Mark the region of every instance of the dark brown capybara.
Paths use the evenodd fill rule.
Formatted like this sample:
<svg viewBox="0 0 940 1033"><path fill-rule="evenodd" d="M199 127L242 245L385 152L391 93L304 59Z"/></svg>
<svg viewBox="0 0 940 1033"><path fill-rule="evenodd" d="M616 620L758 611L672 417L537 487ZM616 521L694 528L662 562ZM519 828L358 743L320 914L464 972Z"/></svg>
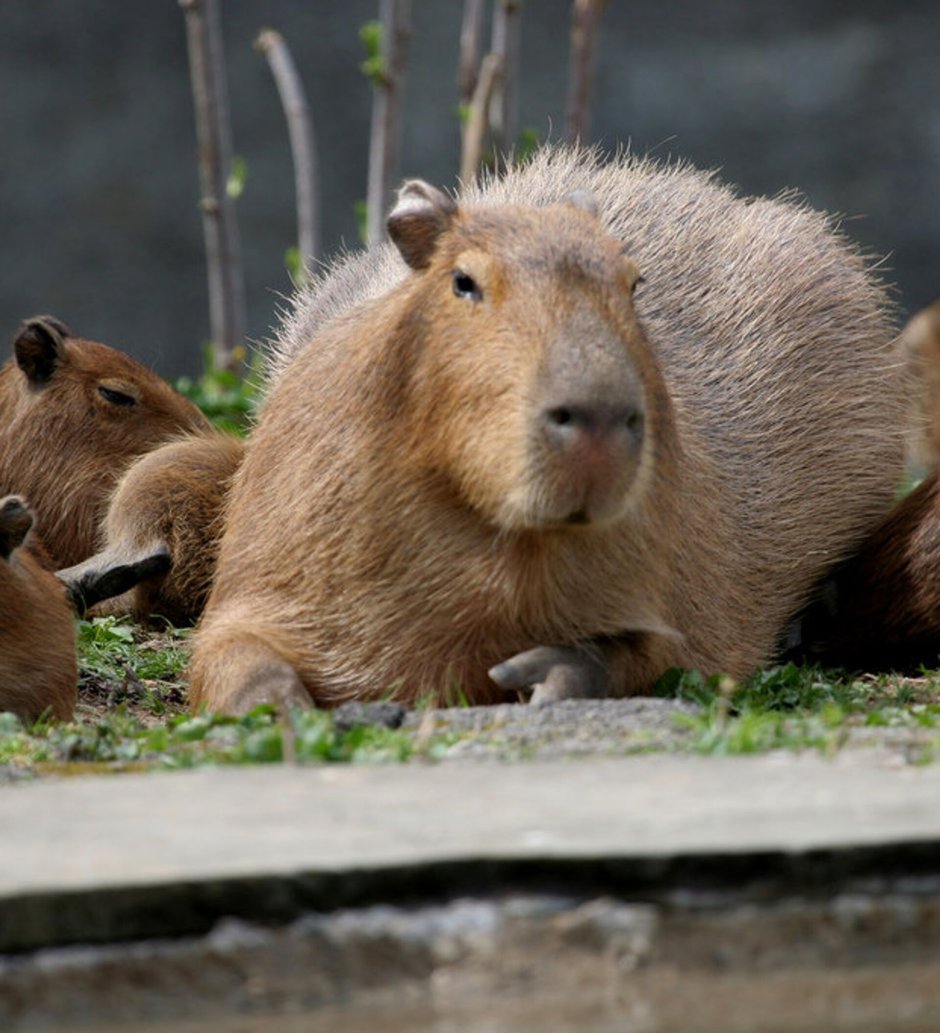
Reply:
<svg viewBox="0 0 940 1033"><path fill-rule="evenodd" d="M797 623L799 634L798 658L868 672L913 671L921 666L936 667L940 656L940 472L934 471L895 507L862 544L858 552L835 568Z"/></svg>
<svg viewBox="0 0 940 1033"><path fill-rule="evenodd" d="M32 539L33 515L19 496L8 496L0 500L0 711L12 711L25 720L34 720L46 712L62 720L72 716L77 694L77 669L74 619L62 585L44 565L41 549Z"/></svg>
<svg viewBox="0 0 940 1033"><path fill-rule="evenodd" d="M709 175L623 156L605 165L592 153L549 147L504 177L467 191L458 204L424 183L406 184L388 223L394 244L349 258L301 297L283 332L268 396L231 491L215 581L195 643L190 671L192 705L235 711L265 700L323 704L387 695L406 703L458 690L473 703L500 700L510 691L533 691L535 701L587 694L644 692L672 664L742 676L773 656L781 630L831 564L850 553L888 510L904 464L902 374L886 292L858 252L825 217L790 199L741 199Z"/></svg>
<svg viewBox="0 0 940 1033"><path fill-rule="evenodd" d="M98 527L116 483L133 459L180 433L208 431L210 425L199 409L146 367L115 349L77 337L59 320L46 316L26 320L13 342L14 357L0 368L0 494L15 492L27 498L36 516L36 531L56 568L76 564L96 551Z"/></svg>
<svg viewBox="0 0 940 1033"><path fill-rule="evenodd" d="M904 327L900 339L902 353L908 362L913 385L911 431L908 447L908 461L912 470L921 475L936 467L940 461L940 298L932 304L916 313Z"/></svg>

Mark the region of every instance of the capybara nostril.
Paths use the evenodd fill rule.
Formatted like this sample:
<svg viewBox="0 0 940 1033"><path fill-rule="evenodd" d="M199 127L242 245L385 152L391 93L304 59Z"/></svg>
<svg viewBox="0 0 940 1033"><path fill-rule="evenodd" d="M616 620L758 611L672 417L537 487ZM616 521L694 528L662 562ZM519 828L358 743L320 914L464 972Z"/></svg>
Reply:
<svg viewBox="0 0 940 1033"><path fill-rule="evenodd" d="M546 439L550 445L562 451L588 444L601 448L632 449L642 445L644 423L642 411L635 406L623 406L568 404L551 406L542 413L542 428Z"/></svg>

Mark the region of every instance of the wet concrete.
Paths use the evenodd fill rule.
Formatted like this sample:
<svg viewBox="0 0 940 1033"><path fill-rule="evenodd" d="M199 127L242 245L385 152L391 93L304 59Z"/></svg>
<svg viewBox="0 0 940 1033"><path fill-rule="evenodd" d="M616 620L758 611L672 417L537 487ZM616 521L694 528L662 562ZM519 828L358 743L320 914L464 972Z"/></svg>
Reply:
<svg viewBox="0 0 940 1033"><path fill-rule="evenodd" d="M737 1031L899 1033L940 1027L940 906L935 885L884 894L871 883L823 901L802 897L745 906L731 893L719 897L667 896L655 903L627 904L606 897L588 900L530 895L411 908L381 906L305 917L277 930L227 920L205 938L143 943L127 947L52 949L30 957L0 961L0 1027L7 1031L95 1031L258 1033L263 1030L398 1033L581 1031L585 1033L733 1033Z"/></svg>

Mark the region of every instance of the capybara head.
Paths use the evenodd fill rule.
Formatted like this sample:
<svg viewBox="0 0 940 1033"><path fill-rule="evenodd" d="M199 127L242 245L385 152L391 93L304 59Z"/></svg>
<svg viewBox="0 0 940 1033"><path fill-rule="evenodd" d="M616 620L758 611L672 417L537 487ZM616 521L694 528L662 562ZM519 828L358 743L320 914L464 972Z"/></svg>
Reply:
<svg viewBox="0 0 940 1033"><path fill-rule="evenodd" d="M114 484L132 459L179 433L207 429L209 423L197 408L154 373L124 353L98 343L75 337L62 322L47 316L26 320L14 340L14 358L0 369L0 492L15 491L27 497L37 513L37 530L56 567L75 563L94 552L97 527Z"/></svg>
<svg viewBox="0 0 940 1033"><path fill-rule="evenodd" d="M77 678L74 623L63 585L43 565L28 539L34 516L19 496L9 496L0 500L0 711L12 711L25 719L34 719L49 709L58 718L69 718L75 705Z"/></svg>
<svg viewBox="0 0 940 1033"><path fill-rule="evenodd" d="M618 241L602 231L587 195L573 195L567 203L542 209L466 211L425 182L407 182L388 221L390 235L409 266L418 272L409 307L395 335L402 396L394 402L410 421L412 453L430 469L446 472L461 496L490 522L510 531L603 523L623 516L632 488L648 466L653 417L647 399L654 363L633 309L632 295L640 274Z"/></svg>

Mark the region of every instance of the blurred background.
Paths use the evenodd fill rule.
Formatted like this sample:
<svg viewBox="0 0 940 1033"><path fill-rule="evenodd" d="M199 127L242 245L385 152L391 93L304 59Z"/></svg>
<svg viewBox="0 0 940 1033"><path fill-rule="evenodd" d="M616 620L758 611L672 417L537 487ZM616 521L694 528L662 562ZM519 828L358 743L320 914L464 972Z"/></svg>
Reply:
<svg viewBox="0 0 940 1033"><path fill-rule="evenodd" d="M940 5L934 0L659 0L655 4L611 0L601 23L590 137L610 149L628 141L634 150L714 168L748 195L798 187L815 207L845 214L847 232L886 262L903 317L940 294ZM23 318L43 311L59 316L82 335L127 349L167 376L199 371L208 330L208 307L184 16L176 0L127 5L101 0L33 0L4 6L0 36L0 331L8 341ZM324 253L359 242L354 203L365 198L371 87L359 68L364 54L357 30L378 14L378 0L223 0L223 25L235 152L247 165L247 181L238 203L251 339L262 342L275 321L279 298L291 289L283 257L296 238L292 166L284 116L267 63L251 46L261 27L280 29L292 50L311 104L320 155ZM459 150L456 73L462 3L457 0L413 0L410 69L406 87L401 172L450 187L455 181ZM521 28L520 124L549 139L562 137L569 51L570 0L525 0Z"/></svg>

